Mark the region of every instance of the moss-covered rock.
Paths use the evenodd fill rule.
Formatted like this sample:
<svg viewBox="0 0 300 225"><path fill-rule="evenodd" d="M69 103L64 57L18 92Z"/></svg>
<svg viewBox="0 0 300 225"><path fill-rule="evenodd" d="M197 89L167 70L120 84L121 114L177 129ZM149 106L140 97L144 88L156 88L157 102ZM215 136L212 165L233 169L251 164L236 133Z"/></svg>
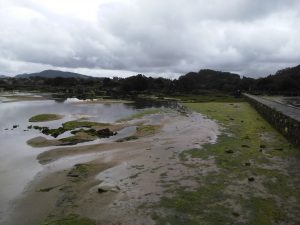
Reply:
<svg viewBox="0 0 300 225"><path fill-rule="evenodd" d="M62 124L62 127L66 130L73 130L79 128L90 128L96 126L107 126L110 124L102 123L94 122L90 121L76 120L72 121L69 121Z"/></svg>

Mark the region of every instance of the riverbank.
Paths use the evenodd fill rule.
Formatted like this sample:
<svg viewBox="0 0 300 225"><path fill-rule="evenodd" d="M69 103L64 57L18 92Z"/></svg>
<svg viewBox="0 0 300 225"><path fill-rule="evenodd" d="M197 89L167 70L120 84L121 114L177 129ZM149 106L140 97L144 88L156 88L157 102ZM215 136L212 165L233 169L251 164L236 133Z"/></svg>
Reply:
<svg viewBox="0 0 300 225"><path fill-rule="evenodd" d="M221 103L213 102L205 103L186 103L185 106L190 110L169 110L133 115L119 121L131 125L144 126L143 132L133 134L121 141L115 140L105 143L68 147L52 148L39 154L37 158L43 166L43 170L26 189L22 197L18 200L7 224L15 225L22 221L22 225L50 225L77 224L82 225L105 224L186 224L249 224L253 225L270 224L299 224L300 202L300 151L290 145L288 141L275 130L246 102Z"/></svg>
<svg viewBox="0 0 300 225"><path fill-rule="evenodd" d="M184 113L173 110L163 112L153 111L153 114L146 114L142 116L127 118L124 122L132 124L140 124L141 129L137 129L136 134L137 138L100 144L74 147L52 149L42 153L38 157L39 161L44 165L44 169L27 188L23 196L16 204L15 212L11 216L12 220L5 224L17 224L17 221L22 221L22 224L64 224L64 220L79 224L83 220L87 224L114 224L118 223L127 224L155 224L150 214L142 209L142 205L151 202L158 202L164 191L168 182L164 180L169 176L173 178L177 177L179 183L182 176L192 176L189 169L181 164L178 157L182 149L198 147L205 143L215 142L220 129L216 123L208 119L204 119L199 113ZM103 183L115 191L106 190L99 192L97 187Z"/></svg>

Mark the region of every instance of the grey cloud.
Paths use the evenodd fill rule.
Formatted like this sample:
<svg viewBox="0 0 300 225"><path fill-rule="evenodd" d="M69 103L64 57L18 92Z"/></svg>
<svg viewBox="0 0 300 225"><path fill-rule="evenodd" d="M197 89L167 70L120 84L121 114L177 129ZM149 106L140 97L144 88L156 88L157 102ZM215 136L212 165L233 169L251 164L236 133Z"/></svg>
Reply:
<svg viewBox="0 0 300 225"><path fill-rule="evenodd" d="M226 1L216 0L209 1L199 0L186 1L182 0L166 0L162 1L144 0L116 0L100 5L97 9L98 19L94 21L84 20L73 15L68 15L57 13L35 0L28 1L14 0L9 3L1 3L0 16L7 19L0 21L0 66L0 73L25 69L54 68L64 68L72 70L94 70L100 73L105 70L130 71L161 74L165 72L179 74L202 68L210 68L238 72L250 76L258 76L271 73L283 67L300 64L300 31L297 27L300 21L299 9L300 5L299 1L293 0L272 0L267 1L249 0L230 0ZM12 69L13 62L19 65L16 69Z"/></svg>

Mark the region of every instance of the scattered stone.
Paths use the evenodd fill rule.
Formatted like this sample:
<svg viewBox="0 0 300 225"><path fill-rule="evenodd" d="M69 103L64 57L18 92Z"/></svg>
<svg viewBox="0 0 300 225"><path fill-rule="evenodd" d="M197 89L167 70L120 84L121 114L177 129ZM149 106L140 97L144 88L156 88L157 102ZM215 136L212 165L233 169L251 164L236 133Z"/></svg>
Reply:
<svg viewBox="0 0 300 225"><path fill-rule="evenodd" d="M240 215L240 214L236 212L232 212L232 215L236 217L239 217Z"/></svg>
<svg viewBox="0 0 300 225"><path fill-rule="evenodd" d="M249 180L247 181L251 182L255 181L255 178L253 177L251 177L247 179Z"/></svg>
<svg viewBox="0 0 300 225"><path fill-rule="evenodd" d="M243 145L241 147L245 148L249 148L251 147L247 145Z"/></svg>
<svg viewBox="0 0 300 225"><path fill-rule="evenodd" d="M43 188L36 191L38 192L49 192L56 188L62 186L60 185L56 185L58 186L47 187L49 188Z"/></svg>
<svg viewBox="0 0 300 225"><path fill-rule="evenodd" d="M98 193L102 193L107 192L107 190L102 188L98 188Z"/></svg>
<svg viewBox="0 0 300 225"><path fill-rule="evenodd" d="M245 165L246 166L251 166L251 163L250 162L246 162Z"/></svg>
<svg viewBox="0 0 300 225"><path fill-rule="evenodd" d="M229 154L235 153L234 152L234 151L230 149L225 151L225 152Z"/></svg>
<svg viewBox="0 0 300 225"><path fill-rule="evenodd" d="M18 125L13 125L13 129L17 128L18 127L20 126Z"/></svg>
<svg viewBox="0 0 300 225"><path fill-rule="evenodd" d="M108 128L105 128L97 131L97 136L100 137L106 138L117 134L117 133L112 131Z"/></svg>
<svg viewBox="0 0 300 225"><path fill-rule="evenodd" d="M3 130L8 130L8 128L6 128Z"/></svg>
<svg viewBox="0 0 300 225"><path fill-rule="evenodd" d="M120 190L120 188L116 185L112 183L105 182L101 182L103 183L99 184L97 188L98 192L98 193L113 192L119 192Z"/></svg>
<svg viewBox="0 0 300 225"><path fill-rule="evenodd" d="M79 174L75 174L70 172L70 173L67 174L68 177L77 177L75 178L79 177Z"/></svg>

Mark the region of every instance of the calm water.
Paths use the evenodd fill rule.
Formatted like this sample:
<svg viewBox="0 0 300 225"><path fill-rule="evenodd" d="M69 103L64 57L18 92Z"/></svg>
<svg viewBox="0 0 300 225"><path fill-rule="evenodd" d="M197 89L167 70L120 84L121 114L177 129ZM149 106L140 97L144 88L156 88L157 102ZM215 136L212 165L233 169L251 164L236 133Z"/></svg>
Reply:
<svg viewBox="0 0 300 225"><path fill-rule="evenodd" d="M34 176L39 172L43 170L43 166L38 163L36 159L37 155L50 148L33 148L27 145L26 141L34 137L41 135L38 131L34 130L26 131L28 125L34 124L27 121L31 116L44 113L52 113L66 115L62 120L40 123L33 123L36 125L41 125L54 128L59 126L64 122L85 117L93 121L110 123L133 114L137 111L133 105L119 104L74 104L73 100L60 103L50 100L44 100L42 101L28 101L20 102L0 103L0 200L0 218L3 218L14 199L20 195L28 183L33 180ZM132 132L132 129L128 128L120 133L120 135L126 135L126 132ZM12 129L14 125L19 125L17 129Z"/></svg>

